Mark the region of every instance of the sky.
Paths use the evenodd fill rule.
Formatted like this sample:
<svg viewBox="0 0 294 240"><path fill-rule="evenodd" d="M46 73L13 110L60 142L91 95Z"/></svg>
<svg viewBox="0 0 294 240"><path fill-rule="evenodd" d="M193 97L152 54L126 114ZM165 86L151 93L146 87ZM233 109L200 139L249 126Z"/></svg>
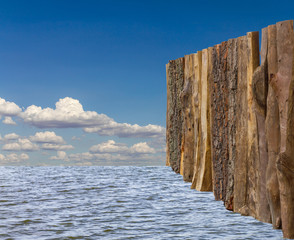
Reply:
<svg viewBox="0 0 294 240"><path fill-rule="evenodd" d="M55 165L65 166L72 165L86 166L97 165L165 165L166 78L165 65L169 61L236 37L244 35L250 31L259 31L264 27L277 22L294 18L294 0L264 1L219 1L209 0L179 1L127 0L123 1L61 0L42 1L38 0L0 0L0 134L0 165L48 166Z"/></svg>

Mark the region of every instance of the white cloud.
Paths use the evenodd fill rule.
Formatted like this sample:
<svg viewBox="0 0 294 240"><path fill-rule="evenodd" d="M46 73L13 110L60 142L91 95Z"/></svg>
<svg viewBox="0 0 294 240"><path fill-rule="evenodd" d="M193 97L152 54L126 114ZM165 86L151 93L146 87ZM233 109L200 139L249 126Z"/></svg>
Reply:
<svg viewBox="0 0 294 240"><path fill-rule="evenodd" d="M5 124L10 125L16 125L16 123L10 116L6 116L2 122Z"/></svg>
<svg viewBox="0 0 294 240"><path fill-rule="evenodd" d="M32 143L29 139L21 139L19 138L17 142L9 143L3 145L2 150L9 151L34 151L39 149L37 145Z"/></svg>
<svg viewBox="0 0 294 240"><path fill-rule="evenodd" d="M15 133L9 133L11 134L6 134L4 137L5 140L15 140L19 138L20 136Z"/></svg>
<svg viewBox="0 0 294 240"><path fill-rule="evenodd" d="M29 158L28 154L23 153L21 154L20 155L20 159L23 160L28 160Z"/></svg>
<svg viewBox="0 0 294 240"><path fill-rule="evenodd" d="M5 116L16 116L20 114L22 110L21 109L20 107L13 102L6 101L5 99L1 98L0 99L0 115Z"/></svg>
<svg viewBox="0 0 294 240"><path fill-rule="evenodd" d="M23 153L22 154L10 153L12 154L8 154L6 155L0 154L0 163L18 163L29 159L29 156L27 154Z"/></svg>
<svg viewBox="0 0 294 240"><path fill-rule="evenodd" d="M30 140L34 142L41 143L50 143L61 144L65 143L64 139L60 136L58 136L52 131L47 131L43 132L37 132L34 136L30 136Z"/></svg>
<svg viewBox="0 0 294 240"><path fill-rule="evenodd" d="M135 153L146 154L150 153L154 153L156 152L154 148L152 148L145 142L142 142L135 144L130 148L131 152Z"/></svg>
<svg viewBox="0 0 294 240"><path fill-rule="evenodd" d="M20 115L26 123L41 128L84 128L84 131L88 133L96 133L100 135L108 136L131 137L137 137L144 138L164 136L165 134L165 128L155 125L140 126L136 124L132 125L127 123L118 123L104 114L99 114L94 111L84 111L83 107L78 100L68 97L58 100L55 109L49 108L43 108L33 105L30 106L23 112Z"/></svg>
<svg viewBox="0 0 294 240"><path fill-rule="evenodd" d="M111 119L110 120L106 125L105 125L93 127L88 127L84 128L84 131L88 133L96 133L103 136L110 136L127 137L125 138L131 137L142 138L159 137L165 134L165 128L162 127L157 125L152 125L150 124L146 126L140 126L136 124L132 125L127 123L118 123Z"/></svg>
<svg viewBox="0 0 294 240"><path fill-rule="evenodd" d="M124 144L116 143L114 142L116 141L110 140L109 141L98 144L91 147L89 151L92 153L123 153L128 152L129 148Z"/></svg>
<svg viewBox="0 0 294 240"><path fill-rule="evenodd" d="M71 145L62 145L49 143L45 143L41 145L41 148L44 150L58 150L56 151L63 150L68 150L73 149L75 148Z"/></svg>
<svg viewBox="0 0 294 240"><path fill-rule="evenodd" d="M53 156L49 158L51 159L54 160L68 160L66 152L62 151L58 151L57 154L57 156Z"/></svg>
<svg viewBox="0 0 294 240"><path fill-rule="evenodd" d="M163 162L165 158L163 152L162 154L161 148L154 148L150 146L147 142L140 142L133 145L129 147L125 144L121 143L117 143L113 140L110 140L90 147L89 152L77 153L68 155L69 161L77 163L91 162L95 165L101 165L115 164L118 160L122 164L133 164L139 161L145 161L154 163L158 163Z"/></svg>
<svg viewBox="0 0 294 240"><path fill-rule="evenodd" d="M89 150L90 153L114 153L124 155L132 155L145 154L149 154L156 153L155 149L150 147L146 142L142 142L132 145L134 146L129 147L126 145L121 143L117 143L113 140L109 140L109 141L99 144L92 146Z"/></svg>
<svg viewBox="0 0 294 240"><path fill-rule="evenodd" d="M34 126L41 128L72 128L79 127L94 126L98 124L102 124L108 121L108 117L103 114L99 114L93 111L84 111L82 106L78 100L68 97L61 99L54 105L56 105L56 109L48 108L41 109L43 108L33 105L29 106L20 116L22 117L25 122Z"/></svg>

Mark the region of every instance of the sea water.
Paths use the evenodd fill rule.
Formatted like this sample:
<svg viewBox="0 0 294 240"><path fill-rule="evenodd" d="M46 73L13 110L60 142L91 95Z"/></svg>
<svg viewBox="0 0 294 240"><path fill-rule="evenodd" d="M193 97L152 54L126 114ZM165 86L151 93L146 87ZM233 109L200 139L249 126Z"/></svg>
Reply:
<svg viewBox="0 0 294 240"><path fill-rule="evenodd" d="M215 201L212 193L206 192L200 192L190 189L190 183L185 183L180 175L176 174L168 167L102 167L0 167L0 239L34 240L51 239L104 239L108 240L115 239L252 239L282 239L282 232L278 230L273 230L271 225L260 222L251 217L247 217L225 210L222 202Z"/></svg>

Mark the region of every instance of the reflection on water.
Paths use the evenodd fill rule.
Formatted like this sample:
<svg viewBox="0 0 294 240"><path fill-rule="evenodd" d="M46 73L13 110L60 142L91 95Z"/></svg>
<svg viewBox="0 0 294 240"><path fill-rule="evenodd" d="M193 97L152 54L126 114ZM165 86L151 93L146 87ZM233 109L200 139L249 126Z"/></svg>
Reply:
<svg viewBox="0 0 294 240"><path fill-rule="evenodd" d="M172 172L169 167L0 167L0 239L38 240L49 239L171 239L282 239L282 232L278 230L273 230L270 224L261 223L250 217L244 217L224 209L222 202L215 201L212 193L198 192L189 188L190 184L183 182L182 177Z"/></svg>

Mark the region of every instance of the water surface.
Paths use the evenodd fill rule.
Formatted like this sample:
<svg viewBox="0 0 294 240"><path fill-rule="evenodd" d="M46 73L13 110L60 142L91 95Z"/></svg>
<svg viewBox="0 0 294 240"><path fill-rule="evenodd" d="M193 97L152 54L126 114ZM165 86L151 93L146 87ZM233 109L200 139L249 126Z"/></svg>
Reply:
<svg viewBox="0 0 294 240"><path fill-rule="evenodd" d="M182 177L176 174L168 167L0 167L0 239L34 240L51 239L107 239L222 239L282 239L282 232L278 230L273 230L270 224L262 223L250 217L244 217L224 209L222 202L215 201L212 193L199 192L190 189L190 183L183 182Z"/></svg>

